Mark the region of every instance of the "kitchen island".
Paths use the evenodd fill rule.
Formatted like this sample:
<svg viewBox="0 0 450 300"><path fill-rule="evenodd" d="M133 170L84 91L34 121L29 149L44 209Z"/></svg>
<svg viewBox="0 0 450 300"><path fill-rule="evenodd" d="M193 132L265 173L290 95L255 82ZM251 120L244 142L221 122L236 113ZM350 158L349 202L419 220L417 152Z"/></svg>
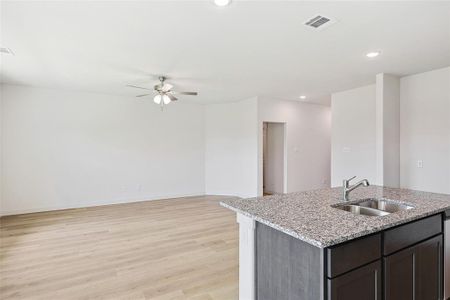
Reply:
<svg viewBox="0 0 450 300"><path fill-rule="evenodd" d="M240 228L240 299L276 300L289 299L346 299L381 299L390 300L413 299L443 299L443 251L443 213L450 209L450 195L439 194L393 188L370 186L353 191L349 202L342 201L342 188L324 189L304 192L247 199L233 199L222 202L221 205L236 212ZM341 209L342 204L357 204L366 199L378 199L400 204L408 208L380 216L360 215Z"/></svg>

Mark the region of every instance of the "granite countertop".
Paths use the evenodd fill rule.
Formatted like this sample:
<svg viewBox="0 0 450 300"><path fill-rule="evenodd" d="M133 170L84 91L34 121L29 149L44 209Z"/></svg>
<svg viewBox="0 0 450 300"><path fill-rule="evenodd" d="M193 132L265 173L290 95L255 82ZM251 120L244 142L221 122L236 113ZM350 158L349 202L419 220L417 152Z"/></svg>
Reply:
<svg viewBox="0 0 450 300"><path fill-rule="evenodd" d="M234 211L240 213L301 240L320 248L328 247L356 238L376 232L450 209L450 195L424 192L405 189L389 188L378 186L360 187L350 193L350 201L367 198L382 198L404 202L415 207L413 209L401 211L384 216L372 216L356 215L330 206L334 204L343 203L342 196L342 188L332 188L287 194L245 199L233 199L222 201L221 205Z"/></svg>

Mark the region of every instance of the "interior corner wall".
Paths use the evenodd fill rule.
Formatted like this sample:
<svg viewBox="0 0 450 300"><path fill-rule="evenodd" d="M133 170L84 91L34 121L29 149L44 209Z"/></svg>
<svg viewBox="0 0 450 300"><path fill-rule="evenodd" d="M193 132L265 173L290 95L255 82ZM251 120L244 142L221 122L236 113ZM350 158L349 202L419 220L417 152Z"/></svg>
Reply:
<svg viewBox="0 0 450 300"><path fill-rule="evenodd" d="M262 168L263 162L262 154L263 144L263 123L268 122L285 123L286 146L285 155L286 153L285 187L287 193L329 187L330 185L330 155L331 147L330 143L331 127L331 112L330 107L326 106L299 102L300 101L290 101L262 98L258 98L258 157L259 161L258 166L258 193L262 196L263 188L263 172Z"/></svg>
<svg viewBox="0 0 450 300"><path fill-rule="evenodd" d="M401 128L400 132L401 148L401 165L400 169L401 187L433 192L450 194L450 67L449 67L400 78L400 108Z"/></svg>
<svg viewBox="0 0 450 300"><path fill-rule="evenodd" d="M377 166L377 179L376 184L396 188L400 187L400 77L389 74L382 73L376 75L376 130L377 158L376 162Z"/></svg>
<svg viewBox="0 0 450 300"><path fill-rule="evenodd" d="M257 196L257 177L258 173L257 146L257 98L252 98L246 100L230 103L206 105L205 110L205 188L206 194L229 195L233 195L245 198Z"/></svg>
<svg viewBox="0 0 450 300"><path fill-rule="evenodd" d="M331 179L333 187L342 186L342 180L355 176L361 179L366 178L372 183L376 182L377 178L377 166L376 161L377 157L376 144L376 89L375 85L369 85L354 89L332 94L332 148Z"/></svg>
<svg viewBox="0 0 450 300"><path fill-rule="evenodd" d="M8 85L1 85L2 109L1 163L2 171L2 214L10 214L138 201L196 195L203 195L205 186L204 105L180 103L169 105L163 111L149 99L145 101L128 97Z"/></svg>

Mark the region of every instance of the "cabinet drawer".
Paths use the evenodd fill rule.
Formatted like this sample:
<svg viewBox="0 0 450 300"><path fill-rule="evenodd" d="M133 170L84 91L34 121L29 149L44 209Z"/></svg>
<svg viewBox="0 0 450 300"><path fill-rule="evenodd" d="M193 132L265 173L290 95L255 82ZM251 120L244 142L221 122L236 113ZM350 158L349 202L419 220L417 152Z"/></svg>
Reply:
<svg viewBox="0 0 450 300"><path fill-rule="evenodd" d="M375 262L352 271L336 278L327 280L328 287L327 288L327 300L378 300L382 299L382 293L381 286L382 280L381 261L379 260Z"/></svg>
<svg viewBox="0 0 450 300"><path fill-rule="evenodd" d="M387 230L383 233L384 235L384 241L383 254L388 255L392 253L412 245L442 232L442 214L432 216L416 221L391 229Z"/></svg>
<svg viewBox="0 0 450 300"><path fill-rule="evenodd" d="M327 276L330 278L334 277L368 263L376 260L381 257L381 234L377 234L350 241L347 243L328 248L327 251Z"/></svg>

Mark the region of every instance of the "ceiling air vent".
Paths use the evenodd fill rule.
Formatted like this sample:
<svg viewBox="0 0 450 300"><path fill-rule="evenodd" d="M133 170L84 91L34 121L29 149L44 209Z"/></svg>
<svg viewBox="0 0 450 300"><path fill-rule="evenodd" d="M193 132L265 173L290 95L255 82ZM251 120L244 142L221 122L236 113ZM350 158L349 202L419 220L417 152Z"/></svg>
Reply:
<svg viewBox="0 0 450 300"><path fill-rule="evenodd" d="M11 49L4 47L0 47L0 53L14 55L14 54Z"/></svg>
<svg viewBox="0 0 450 300"><path fill-rule="evenodd" d="M322 29L334 23L332 19L321 15L316 15L316 16L312 18L305 22L305 25L310 28L317 29Z"/></svg>

